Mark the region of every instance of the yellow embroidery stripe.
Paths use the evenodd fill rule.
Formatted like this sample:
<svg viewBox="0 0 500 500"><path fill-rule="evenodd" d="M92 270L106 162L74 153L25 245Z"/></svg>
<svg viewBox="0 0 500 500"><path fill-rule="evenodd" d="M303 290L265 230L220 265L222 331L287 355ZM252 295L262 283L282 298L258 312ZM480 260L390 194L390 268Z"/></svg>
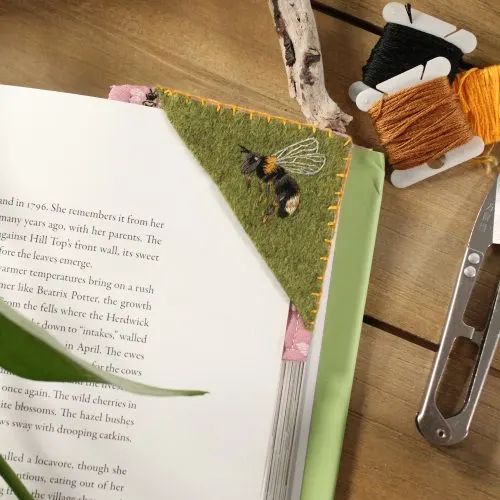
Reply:
<svg viewBox="0 0 500 500"><path fill-rule="evenodd" d="M329 222L326 224L330 227L335 227L337 219L339 215L339 210L343 196L344 188L346 180L349 170L352 157L353 156L349 155L346 160L345 168L343 173L335 174L342 179L342 185L340 191L335 192L335 196L337 196L336 204L328 206L328 211L335 211L335 220ZM311 295L317 298L319 303L321 299L321 293L316 292L312 292ZM315 319L307 323L312 330L315 325ZM330 259L328 255L326 256L321 256L320 260L326 262ZM324 242L330 245L334 242L332 241L334 240L325 238ZM314 319L319 309L312 309L310 314L314 314ZM323 276L317 276L317 281L322 281L324 280ZM344 144L346 145L350 142L349 140Z"/></svg>
<svg viewBox="0 0 500 500"><path fill-rule="evenodd" d="M276 172L278 166L277 163L277 158L273 156L270 156L266 158L266 160L264 168L264 173L267 175Z"/></svg>
<svg viewBox="0 0 500 500"><path fill-rule="evenodd" d="M317 126L296 120L279 116L273 116L268 113L257 110L223 102L213 99L207 98L203 98L197 95L184 92L175 89L159 86L155 86L156 90L170 96L177 95L205 104L206 103L232 110L233 114L237 111L243 112L249 115L254 115L264 117L269 121L274 120L282 121L283 124L289 124L298 126L300 128L305 127L311 129L314 134L317 130ZM331 137L328 129L323 130Z"/></svg>

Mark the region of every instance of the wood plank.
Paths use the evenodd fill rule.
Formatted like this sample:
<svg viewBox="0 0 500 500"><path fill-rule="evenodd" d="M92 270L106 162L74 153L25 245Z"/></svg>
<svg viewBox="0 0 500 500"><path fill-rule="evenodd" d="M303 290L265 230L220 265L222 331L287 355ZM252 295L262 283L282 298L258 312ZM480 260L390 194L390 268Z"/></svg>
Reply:
<svg viewBox="0 0 500 500"><path fill-rule="evenodd" d="M362 65L368 56L373 45L377 41L377 36L349 24L320 13L316 13L316 19L322 48L326 82L329 93L342 109L355 118L348 128L348 133L352 136L355 143L361 145L370 147L378 146L377 136L367 113L360 112L348 96L348 88L355 81L359 79L359 72Z"/></svg>
<svg viewBox="0 0 500 500"><path fill-rule="evenodd" d="M420 404L433 356L430 351L407 343L374 328L365 326L361 341L336 494L336 500L369 498L391 500L472 498L477 499L500 498L500 379L492 376L488 379L468 437L462 444L451 448L436 448L431 446L420 436L415 426L415 416Z"/></svg>
<svg viewBox="0 0 500 500"><path fill-rule="evenodd" d="M229 102L258 107L277 114L299 117L299 111L293 100L289 99L278 44L266 3L262 1L252 4L244 2L206 2L193 0L165 2L155 1L141 3L117 0L80 2L76 0L43 0L29 2L4 1L0 7L0 53L3 63L0 69L0 78L3 83L31 86L105 97L109 86L114 83L158 83ZM245 29L230 28L239 19L245 19Z"/></svg>
<svg viewBox="0 0 500 500"><path fill-rule="evenodd" d="M472 0L457 2L452 6L445 0L420 0L413 6L419 10L474 33L478 40L478 45L475 51L464 58L468 61L479 66L494 64L500 62L500 46L498 42L498 27L500 19L500 3L495 0ZM386 24L382 16L382 9L389 2L385 0L364 1L360 0L319 0L320 3L330 6L340 11L351 15L380 27Z"/></svg>
<svg viewBox="0 0 500 500"><path fill-rule="evenodd" d="M407 190L399 190L386 183L376 251L367 307L367 314L434 342L438 341L459 268L471 229L486 192L494 181L475 167L463 166L453 171L440 175ZM477 302L476 307L481 308L482 304Z"/></svg>

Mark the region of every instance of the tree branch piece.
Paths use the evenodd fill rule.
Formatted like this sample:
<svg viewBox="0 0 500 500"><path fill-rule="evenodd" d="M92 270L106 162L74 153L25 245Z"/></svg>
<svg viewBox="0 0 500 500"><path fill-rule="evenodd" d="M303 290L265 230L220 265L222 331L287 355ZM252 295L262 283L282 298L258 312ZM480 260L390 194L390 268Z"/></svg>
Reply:
<svg viewBox="0 0 500 500"><path fill-rule="evenodd" d="M288 80L290 96L297 100L306 119L319 128L326 128L344 133L346 127L353 118L349 115L344 113L328 94L325 87L324 73L320 43L313 11L309 0L268 0L269 5L279 37Z"/></svg>

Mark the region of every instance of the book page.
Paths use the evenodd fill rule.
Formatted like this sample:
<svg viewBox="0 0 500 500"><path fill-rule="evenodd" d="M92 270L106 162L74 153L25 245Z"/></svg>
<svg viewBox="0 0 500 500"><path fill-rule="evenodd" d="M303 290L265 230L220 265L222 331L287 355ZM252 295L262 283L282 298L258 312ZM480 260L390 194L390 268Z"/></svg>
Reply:
<svg viewBox="0 0 500 500"><path fill-rule="evenodd" d="M135 396L111 387L88 384L40 383L0 373L0 450L39 500L167 499L184 500L257 500L261 495L279 378L288 299L211 181L178 138L161 110L86 97L11 87L0 87L0 297L51 333L73 353L113 373L158 386L207 390L211 393L202 397L164 399ZM0 481L0 498L13 498L8 487Z"/></svg>

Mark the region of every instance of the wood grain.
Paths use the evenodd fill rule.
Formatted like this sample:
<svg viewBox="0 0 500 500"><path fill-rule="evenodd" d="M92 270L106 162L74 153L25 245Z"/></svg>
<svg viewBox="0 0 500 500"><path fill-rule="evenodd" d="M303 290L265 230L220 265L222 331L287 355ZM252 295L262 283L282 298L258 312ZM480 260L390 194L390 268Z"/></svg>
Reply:
<svg viewBox="0 0 500 500"><path fill-rule="evenodd" d="M278 44L266 3L262 1L238 2L209 2L189 0L165 2L96 1L3 1L0 7L0 54L2 61L0 76L3 83L23 85L106 97L110 85L116 83L157 83L247 106L257 106L267 111L296 117L300 116L296 105L288 96L285 76L282 70ZM239 21L244 19L244 30Z"/></svg>
<svg viewBox="0 0 500 500"><path fill-rule="evenodd" d="M433 356L428 350L388 336L382 331L366 326L361 341L336 494L336 500L354 499L415 500L436 498L451 499L473 499L500 498L500 398L500 380L491 376L488 380L468 437L461 445L449 448L433 448L421 437L415 426L415 416L420 404Z"/></svg>
<svg viewBox="0 0 500 500"><path fill-rule="evenodd" d="M367 306L368 314L428 340L437 343L469 235L483 199L494 181L475 167L462 166L406 190L398 190L386 183L377 246ZM483 304L476 304L477 309Z"/></svg>
<svg viewBox="0 0 500 500"><path fill-rule="evenodd" d="M475 34L478 40L478 45L475 51L465 57L467 61L480 66L494 64L500 62L500 46L498 42L498 21L500 17L500 3L495 0L473 0L456 2L451 6L449 2L442 0L420 0L412 6L425 13L439 18L460 28L468 30ZM382 16L382 9L389 1L383 0L364 1L360 0L319 0L320 3L327 5L380 27L386 24Z"/></svg>

